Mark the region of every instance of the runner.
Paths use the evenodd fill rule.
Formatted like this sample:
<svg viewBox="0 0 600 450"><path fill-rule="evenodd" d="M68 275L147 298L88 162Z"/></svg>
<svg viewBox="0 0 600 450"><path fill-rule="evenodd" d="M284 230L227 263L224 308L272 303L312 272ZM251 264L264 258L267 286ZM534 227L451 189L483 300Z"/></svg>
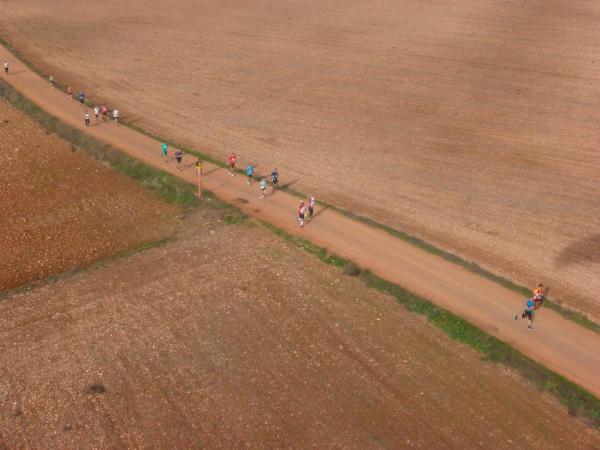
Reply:
<svg viewBox="0 0 600 450"><path fill-rule="evenodd" d="M267 185L266 179L262 178L259 184L260 192L260 196L258 197L262 200L265 196L265 192Z"/></svg>
<svg viewBox="0 0 600 450"><path fill-rule="evenodd" d="M120 117L119 111L118 109L114 109L112 114L113 116L114 121L117 127L119 124L119 115Z"/></svg>
<svg viewBox="0 0 600 450"><path fill-rule="evenodd" d="M179 149L177 149L174 154L177 162L177 168L180 170L182 170L181 164L182 160L183 152Z"/></svg>
<svg viewBox="0 0 600 450"><path fill-rule="evenodd" d="M6 61L4 61L3 65L5 74L7 74L8 76L9 70L9 63Z"/></svg>
<svg viewBox="0 0 600 450"><path fill-rule="evenodd" d="M69 85L67 88L67 95L72 102L73 100L73 91L71 86Z"/></svg>
<svg viewBox="0 0 600 450"><path fill-rule="evenodd" d="M279 174L276 168L274 168L271 174L272 186L272 191L274 191L278 188Z"/></svg>
<svg viewBox="0 0 600 450"><path fill-rule="evenodd" d="M542 305L545 299L545 296L549 289L544 287L543 283L539 283L535 290L533 292L533 300L535 304L535 310L539 309Z"/></svg>
<svg viewBox="0 0 600 450"><path fill-rule="evenodd" d="M55 81L53 75L51 75L50 74L49 79L51 85L51 89L54 89L55 85Z"/></svg>
<svg viewBox="0 0 600 450"><path fill-rule="evenodd" d="M86 111L84 117L86 127L90 125L90 116L89 112Z"/></svg>
<svg viewBox="0 0 600 450"><path fill-rule="evenodd" d="M310 196L308 200L308 214L310 219L312 219L314 213L314 209L316 201L315 197L314 196Z"/></svg>
<svg viewBox="0 0 600 450"><path fill-rule="evenodd" d="M299 204L298 212L298 216L297 219L301 228L304 226L305 214L306 208L303 200L301 200Z"/></svg>
<svg viewBox="0 0 600 450"><path fill-rule="evenodd" d="M168 163L168 144L166 143L162 143L161 146L161 157L166 161L164 162Z"/></svg>
<svg viewBox="0 0 600 450"><path fill-rule="evenodd" d="M523 312L521 317L523 318L527 317L528 319L528 329L530 332L533 328L532 324L535 316L535 304L532 298L529 298L525 304L525 308Z"/></svg>
<svg viewBox="0 0 600 450"><path fill-rule="evenodd" d="M100 109L98 105L97 104L94 108L93 113L94 111L95 121L97 122L99 118Z"/></svg>
<svg viewBox="0 0 600 450"><path fill-rule="evenodd" d="M101 110L102 117L103 121L107 121L108 109L106 105L102 105Z"/></svg>
<svg viewBox="0 0 600 450"><path fill-rule="evenodd" d="M234 176L235 174L235 167L237 159L235 153L231 153L228 158L228 163L230 167L229 172L228 172L230 176Z"/></svg>
<svg viewBox="0 0 600 450"><path fill-rule="evenodd" d="M251 186L254 172L254 167L251 162L247 167L245 171L247 176L247 183L250 187Z"/></svg>
<svg viewBox="0 0 600 450"><path fill-rule="evenodd" d="M203 168L203 164L204 164L202 160L198 159L195 165L197 173L197 176L201 176L202 174Z"/></svg>
<svg viewBox="0 0 600 450"><path fill-rule="evenodd" d="M78 95L79 102L82 104L84 104L85 98L85 94L82 92L81 91Z"/></svg>

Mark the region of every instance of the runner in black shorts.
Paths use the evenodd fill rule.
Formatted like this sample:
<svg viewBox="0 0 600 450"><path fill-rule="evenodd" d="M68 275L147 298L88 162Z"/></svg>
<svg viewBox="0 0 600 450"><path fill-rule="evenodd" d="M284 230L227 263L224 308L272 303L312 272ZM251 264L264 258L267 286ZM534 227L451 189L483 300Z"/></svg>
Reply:
<svg viewBox="0 0 600 450"><path fill-rule="evenodd" d="M272 189L273 191L277 189L278 187L278 182L279 174L276 168L274 168L271 174L272 185Z"/></svg>
<svg viewBox="0 0 600 450"><path fill-rule="evenodd" d="M182 170L181 165L183 153L180 149L177 149L175 152L175 156L177 163L177 168L180 170Z"/></svg>
<svg viewBox="0 0 600 450"><path fill-rule="evenodd" d="M309 218L313 219L312 218L314 213L314 209L316 201L315 197L314 196L310 196L308 199L308 210Z"/></svg>

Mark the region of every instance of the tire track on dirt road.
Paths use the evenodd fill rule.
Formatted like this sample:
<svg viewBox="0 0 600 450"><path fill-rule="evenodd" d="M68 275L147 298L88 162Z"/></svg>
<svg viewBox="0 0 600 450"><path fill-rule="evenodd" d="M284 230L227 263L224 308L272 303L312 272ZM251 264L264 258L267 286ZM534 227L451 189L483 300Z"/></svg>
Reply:
<svg viewBox="0 0 600 450"><path fill-rule="evenodd" d="M398 284L452 312L508 343L536 361L553 370L600 397L600 335L586 329L550 310L541 310L534 332L528 333L523 323L511 320L514 314L522 309L524 299L518 294L384 232L353 220L329 209L322 211L318 218L301 230L297 226L295 212L298 198L282 191L259 201L257 183L250 189L242 176L231 177L224 170L206 162L202 186L230 203L234 203L250 215L255 215L258 209L260 218L326 248L337 255L347 258L381 277ZM48 83L18 60L5 47L0 47L0 60L10 61L12 74L2 78L28 98L52 115L100 140L105 142L146 163L191 182L198 183L192 167L180 171L172 164L165 164L161 158L159 142L127 127L101 122L94 126L85 127L81 105L71 101L59 90L51 90ZM191 156L184 156L184 164L189 164ZM235 201L241 198L248 202Z"/></svg>

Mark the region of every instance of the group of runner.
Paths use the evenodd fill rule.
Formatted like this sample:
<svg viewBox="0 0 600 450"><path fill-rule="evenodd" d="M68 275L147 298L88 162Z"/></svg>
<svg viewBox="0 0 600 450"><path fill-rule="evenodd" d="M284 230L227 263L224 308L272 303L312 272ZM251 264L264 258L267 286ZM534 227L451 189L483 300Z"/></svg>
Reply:
<svg viewBox="0 0 600 450"><path fill-rule="evenodd" d="M183 170L182 163L183 155L183 151L180 149L175 149L174 154L176 161L176 166L178 170ZM168 153L169 148L168 143L165 142L161 143L161 158L167 163L169 162L169 158ZM195 165L196 165L197 174L198 176L202 175L203 162L199 158Z"/></svg>
<svg viewBox="0 0 600 450"><path fill-rule="evenodd" d="M312 219L316 203L316 200L314 196L309 196L306 203L303 199L300 202L297 213L297 219L298 223L301 228L305 225L306 221ZM279 173L277 168L274 168L270 174L271 182L271 192L273 193L279 188ZM235 176L235 172L237 161L237 156L235 153L231 153L227 160L229 168L228 172L230 176ZM249 163L245 169L245 173L247 178L247 185L252 186L255 169L255 164ZM264 199L267 186L266 178L262 177L259 183L259 199Z"/></svg>
<svg viewBox="0 0 600 450"><path fill-rule="evenodd" d="M107 121L109 112L108 107L104 104L100 105L95 105L93 109L94 119L95 122L101 121ZM115 108L112 112L112 118L116 125L119 125L120 114L119 110ZM86 108L84 115L85 122L86 126L90 126L90 114Z"/></svg>
<svg viewBox="0 0 600 450"><path fill-rule="evenodd" d="M528 319L528 330L532 331L535 313L542 305L549 288L540 283L534 291L532 297L527 299L520 317ZM297 221L300 227L304 227L305 223L313 218L316 200L311 194L306 201L300 200L297 212ZM100 115L103 121L108 120L109 108L105 104L93 106L94 121L100 120ZM228 172L230 176L235 176L237 157L236 153L231 153L227 160L229 168ZM279 172L275 167L270 175L273 194L279 188ZM256 165L250 162L245 169L248 186L252 185ZM259 183L259 198L264 200L268 182L263 176ZM174 156L179 170L183 170L182 163L183 153L182 149L175 149ZM161 143L161 156L168 164L168 143ZM202 175L204 162L198 159L195 165L198 178ZM116 125L119 126L120 112L116 107L112 112L112 117ZM85 126L90 126L90 114L86 108L84 115ZM83 106L85 103L85 94L81 91L76 98ZM8 61L3 61L3 72L8 76L10 67ZM68 86L66 92L70 99L74 99L72 87ZM49 80L52 90L55 86L55 78L51 74ZM519 314L515 314L514 320L519 319Z"/></svg>
<svg viewBox="0 0 600 450"><path fill-rule="evenodd" d="M531 297L526 300L523 312L521 314L521 318L528 318L528 329L529 331L533 330L533 322L535 317L535 313L542 305L544 301L549 288L544 286L543 283L539 283L537 287L534 289L532 297ZM514 319L515 320L519 319L519 314L515 314Z"/></svg>
<svg viewBox="0 0 600 450"><path fill-rule="evenodd" d="M101 114L103 122L104 121L108 120L108 113L109 111L106 105L97 105L93 108L94 116L94 120L98 121ZM81 105L85 105L85 92L80 92L74 97L72 86L68 85L66 91L67 96L72 100L77 99ZM115 108L112 112L112 118L117 126L119 125L120 114L119 110ZM90 115L87 109L84 112L84 122L86 126L90 126ZM4 73L8 76L10 66L8 61L3 61L3 67ZM56 87L56 80L52 74L48 78L52 90Z"/></svg>

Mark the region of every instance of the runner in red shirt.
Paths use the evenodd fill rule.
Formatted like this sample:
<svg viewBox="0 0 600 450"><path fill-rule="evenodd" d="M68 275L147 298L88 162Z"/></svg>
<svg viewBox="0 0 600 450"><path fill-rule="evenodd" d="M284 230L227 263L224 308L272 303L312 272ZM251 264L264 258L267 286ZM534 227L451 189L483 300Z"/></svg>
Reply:
<svg viewBox="0 0 600 450"><path fill-rule="evenodd" d="M230 167L229 174L232 176L236 175L235 174L235 167L237 159L235 153L231 153L228 158L228 163Z"/></svg>

